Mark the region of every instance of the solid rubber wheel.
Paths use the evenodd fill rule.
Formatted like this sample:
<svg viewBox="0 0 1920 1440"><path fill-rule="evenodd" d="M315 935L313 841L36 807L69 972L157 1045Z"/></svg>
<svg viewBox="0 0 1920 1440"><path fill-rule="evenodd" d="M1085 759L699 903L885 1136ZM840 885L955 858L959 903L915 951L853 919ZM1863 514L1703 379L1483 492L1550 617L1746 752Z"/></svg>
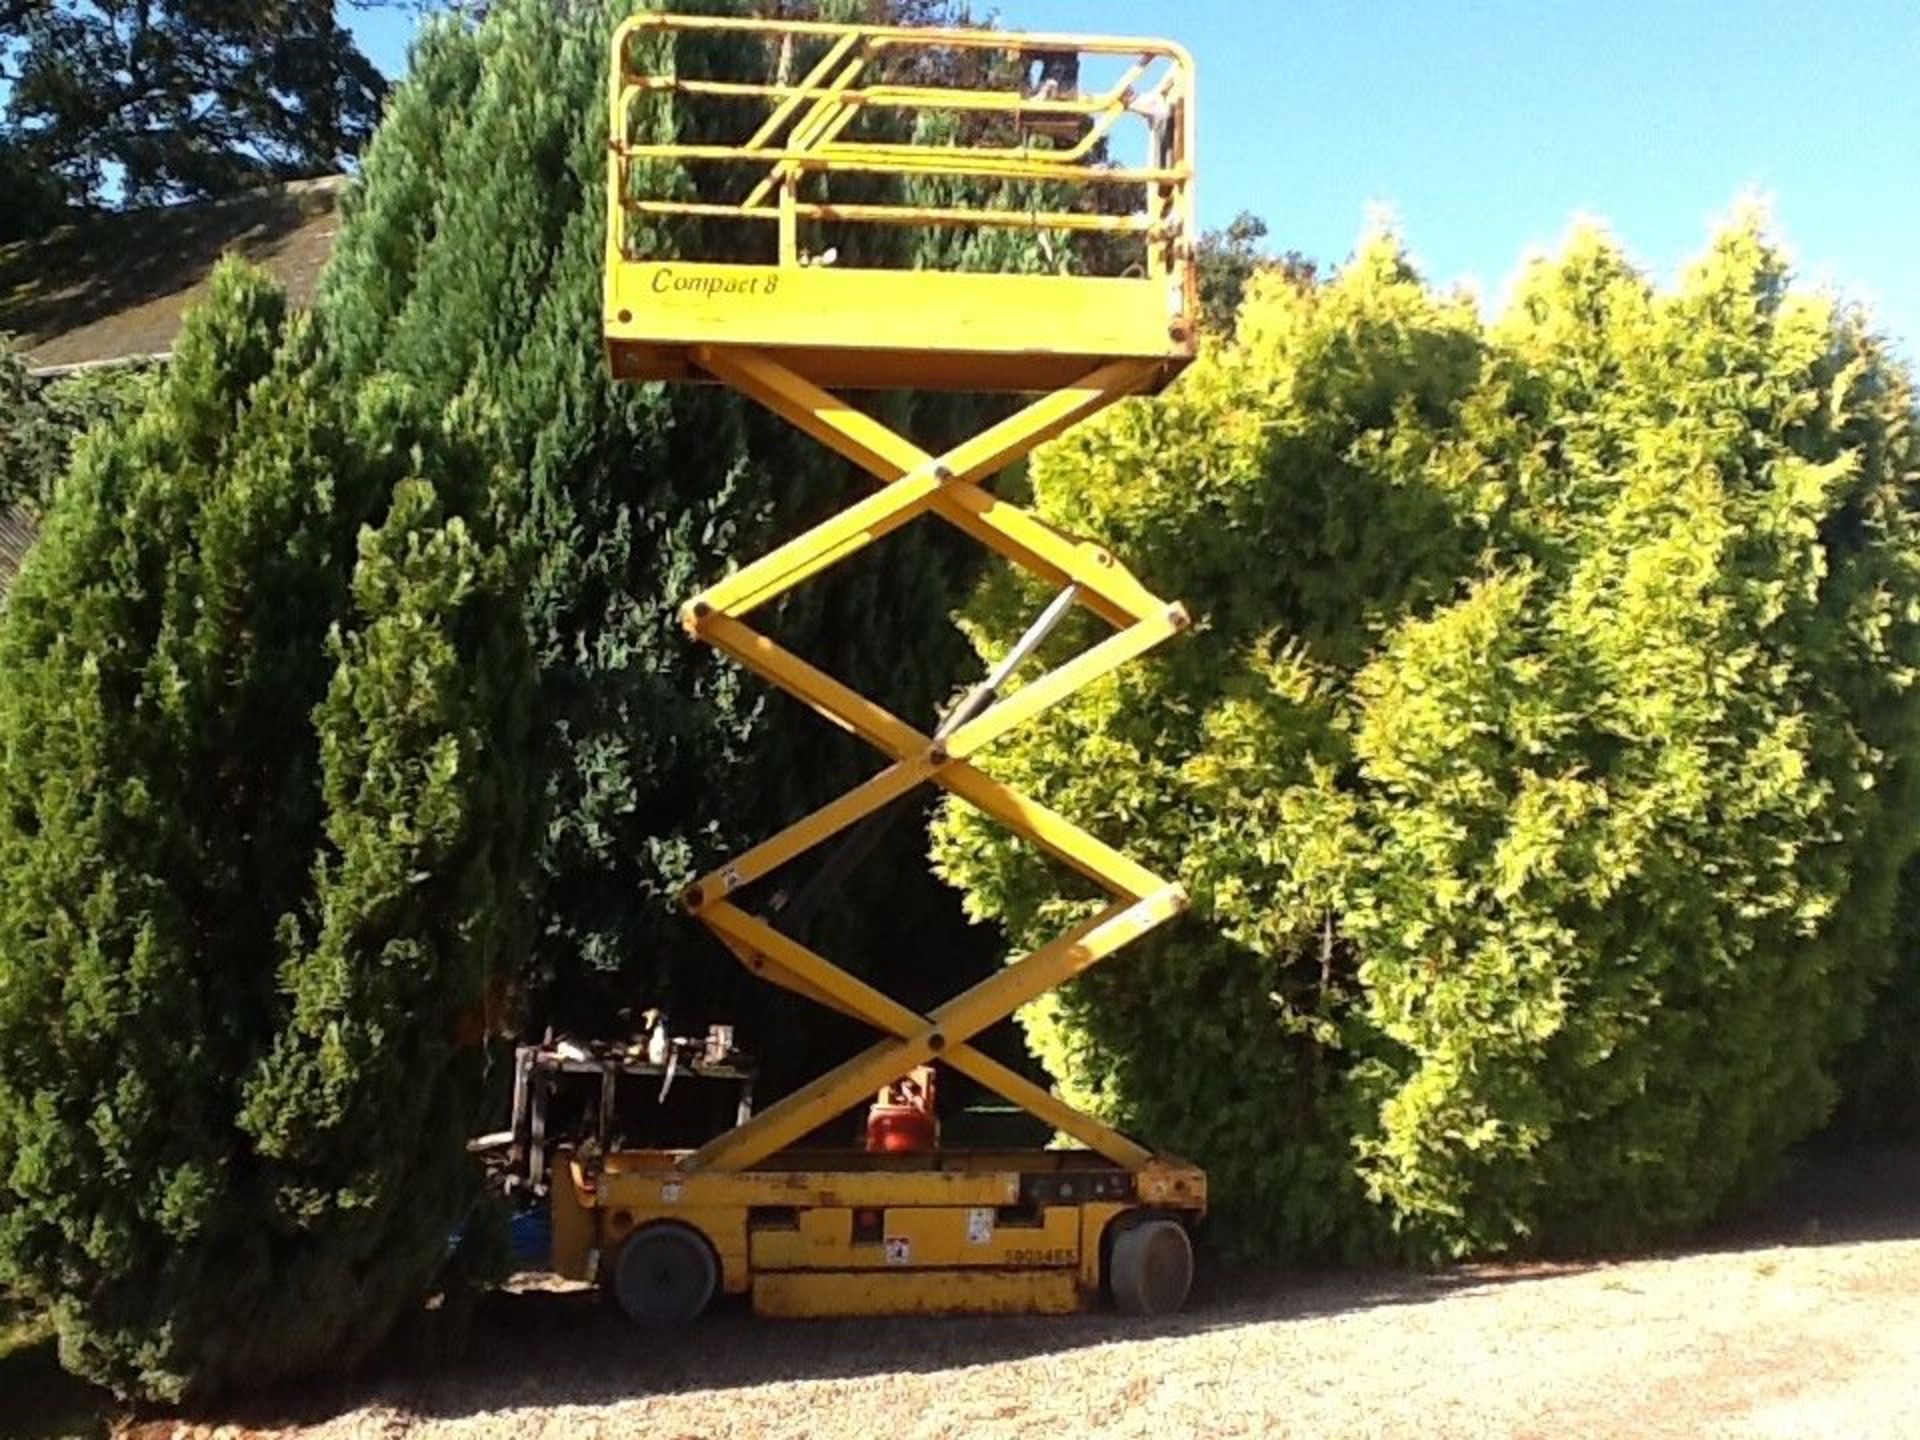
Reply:
<svg viewBox="0 0 1920 1440"><path fill-rule="evenodd" d="M634 1321L652 1325L689 1323L708 1305L718 1282L717 1266L706 1240L688 1226L667 1222L648 1226L636 1231L622 1247L614 1264L613 1293L623 1311Z"/></svg>
<svg viewBox="0 0 1920 1440"><path fill-rule="evenodd" d="M1125 1314L1160 1316L1177 1312L1186 1301L1193 1275L1193 1251L1185 1228L1172 1219L1157 1218L1138 1221L1114 1234L1108 1266L1108 1287L1116 1307Z"/></svg>

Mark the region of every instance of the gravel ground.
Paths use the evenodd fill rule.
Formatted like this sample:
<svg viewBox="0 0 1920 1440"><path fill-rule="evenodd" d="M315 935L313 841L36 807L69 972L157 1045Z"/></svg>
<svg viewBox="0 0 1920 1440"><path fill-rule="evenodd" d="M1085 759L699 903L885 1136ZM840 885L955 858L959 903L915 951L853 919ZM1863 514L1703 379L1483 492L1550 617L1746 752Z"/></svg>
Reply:
<svg viewBox="0 0 1920 1440"><path fill-rule="evenodd" d="M139 1439L281 1435L306 1440L405 1435L576 1440L784 1437L866 1440L1056 1436L1613 1436L1920 1437L1920 1150L1829 1161L1758 1214L1690 1254L1595 1265L1469 1267L1432 1276L1215 1275L1173 1323L1117 1319L770 1323L727 1312L666 1343L634 1333L589 1296L535 1290L500 1298L460 1358L407 1375L368 1380L352 1391L281 1399L281 1411L205 1425L167 1421L134 1427Z"/></svg>

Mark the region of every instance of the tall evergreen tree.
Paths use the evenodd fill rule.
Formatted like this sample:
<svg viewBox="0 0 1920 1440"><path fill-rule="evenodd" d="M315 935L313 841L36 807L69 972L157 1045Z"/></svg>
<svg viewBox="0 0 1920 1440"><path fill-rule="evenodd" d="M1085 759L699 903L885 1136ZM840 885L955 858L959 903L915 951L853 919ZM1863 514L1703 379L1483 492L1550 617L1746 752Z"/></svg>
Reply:
<svg viewBox="0 0 1920 1440"><path fill-rule="evenodd" d="M733 1018L784 1080L839 1055L855 1030L745 978L731 958L674 903L682 885L733 848L763 836L877 768L879 758L684 636L677 609L700 586L866 490L872 483L776 418L718 388L617 385L607 377L601 345L607 38L633 6L616 0L559 8L539 0L505 0L476 31L446 24L429 33L373 147L318 308L325 334L349 373L395 372L431 397L482 396L502 414L506 464L524 487L527 622L539 665L538 721L546 786L543 917L531 969L530 1015L583 1029L608 1029L622 1011L661 1001L690 1022ZM896 534L859 563L807 587L766 621L805 655L908 715L924 720L971 667L947 617L975 560L931 523ZM951 894L927 873L919 827L901 824L810 936L837 959L891 973L907 991L931 1000L994 963L987 935L966 928ZM979 406L893 406L888 413L936 443L977 421ZM686 47L682 66L729 62L709 44ZM672 254L679 235L663 229L640 239L653 253Z"/></svg>
<svg viewBox="0 0 1920 1440"><path fill-rule="evenodd" d="M0 624L0 1278L55 1317L67 1366L124 1392L175 1398L351 1363L419 1301L478 1185L461 1143L473 1110L477 1066L452 1044L455 1020L524 940L527 799L518 769L530 669L500 544L493 471L470 426L387 380L349 386L263 278L229 265L185 330L160 393L132 423L85 439Z"/></svg>

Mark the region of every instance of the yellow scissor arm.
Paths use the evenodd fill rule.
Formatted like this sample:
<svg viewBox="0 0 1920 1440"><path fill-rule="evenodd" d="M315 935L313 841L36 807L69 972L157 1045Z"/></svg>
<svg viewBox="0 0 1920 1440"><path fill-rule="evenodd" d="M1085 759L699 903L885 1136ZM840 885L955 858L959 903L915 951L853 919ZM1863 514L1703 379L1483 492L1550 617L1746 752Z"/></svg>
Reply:
<svg viewBox="0 0 1920 1440"><path fill-rule="evenodd" d="M1159 597L1111 553L991 494L985 483L1041 445L1125 398L1157 390L1192 357L1194 304L1192 64L1181 48L1160 41L647 15L620 28L612 74L606 339L617 376L718 381L756 400L871 474L877 490L694 596L682 613L689 631L878 750L887 763L868 780L700 877L684 902L752 973L872 1026L882 1037L862 1053L677 1163L685 1176L749 1171L902 1074L937 1057L1128 1170L1143 1173L1152 1153L982 1054L972 1043L981 1032L1181 912L1182 888L973 763L993 743L1186 628L1186 611ZM1069 931L925 1014L901 1004L746 909L740 892L931 783L984 811L1102 889L1108 903ZM938 517L1062 592L1035 637L1075 603L1108 623L1112 632L1070 660L1002 695L1000 672L939 733L928 735L753 628L752 616L794 588L926 514ZM803 264L802 226L830 223L1056 230L1140 241L1136 270L1118 275L955 274ZM935 456L833 391L859 385L1044 391L1021 410ZM647 225L666 219L776 225L775 243L747 264L733 250L646 254ZM734 35L770 74L680 75L673 42L708 34ZM907 192L835 199L835 180L881 175L966 181L971 201L916 204ZM896 126L884 139L860 138L855 121L872 112L979 118L977 126ZM641 113L662 104L710 107L735 129L710 116L693 142ZM1032 78L1033 64L1072 76L1105 63L1111 76L1088 90ZM1122 123L1136 118L1147 132L1137 162L1111 159ZM1032 204L1040 194L1130 194L1131 204ZM669 176L716 175L704 194ZM952 64L955 53L986 57L974 68ZM971 86L928 76L972 74Z"/></svg>

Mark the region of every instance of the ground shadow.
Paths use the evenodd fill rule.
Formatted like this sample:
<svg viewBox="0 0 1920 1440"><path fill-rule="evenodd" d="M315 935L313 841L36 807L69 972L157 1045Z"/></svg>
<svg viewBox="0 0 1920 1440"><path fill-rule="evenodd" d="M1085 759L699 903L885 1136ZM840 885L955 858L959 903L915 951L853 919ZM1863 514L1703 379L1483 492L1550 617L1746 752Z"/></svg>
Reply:
<svg viewBox="0 0 1920 1440"><path fill-rule="evenodd" d="M8 1440L79 1440L106 1434L105 1412L111 1399L104 1392L65 1373L60 1367L56 1343L50 1336L33 1340L0 1353L0 1433Z"/></svg>
<svg viewBox="0 0 1920 1440"><path fill-rule="evenodd" d="M439 1420L562 1405L594 1407L651 1396L730 1390L798 1380L833 1380L885 1374L940 1371L1066 1353L1095 1346L1425 1301L1470 1283L1458 1277L1333 1273L1268 1275L1203 1280L1186 1312L1170 1319L1142 1320L1104 1312L1073 1316L771 1322L757 1319L738 1301L718 1306L687 1331L660 1333L637 1329L593 1291L531 1287L491 1296L465 1336L458 1357L366 1377L356 1384L303 1388L219 1413L218 1421L263 1428L316 1422L370 1404Z"/></svg>
<svg viewBox="0 0 1920 1440"><path fill-rule="evenodd" d="M219 1414L218 1422L260 1427L312 1423L370 1404L435 1420L565 1405L592 1407L660 1395L717 1392L785 1382L933 1372L1061 1354L1090 1347L1196 1334L1396 1306L1418 1306L1489 1288L1541 1283L1640 1257L1460 1266L1433 1273L1206 1269L1185 1314L1153 1321L1100 1313L1062 1318L1017 1317L950 1320L758 1322L738 1304L720 1307L687 1332L661 1334L636 1330L591 1291L532 1285L490 1296L453 1355L424 1360L417 1354L357 1381L289 1390ZM1920 1146L1807 1153L1768 1198L1718 1225L1699 1244L1663 1253L1661 1258L1779 1246L1920 1238Z"/></svg>
<svg viewBox="0 0 1920 1440"><path fill-rule="evenodd" d="M1755 1203L1739 1208L1706 1230L1695 1249L1721 1251L1791 1244L1852 1243L1879 1240L1920 1239L1920 1143L1840 1146L1815 1141L1794 1155L1783 1178Z"/></svg>

